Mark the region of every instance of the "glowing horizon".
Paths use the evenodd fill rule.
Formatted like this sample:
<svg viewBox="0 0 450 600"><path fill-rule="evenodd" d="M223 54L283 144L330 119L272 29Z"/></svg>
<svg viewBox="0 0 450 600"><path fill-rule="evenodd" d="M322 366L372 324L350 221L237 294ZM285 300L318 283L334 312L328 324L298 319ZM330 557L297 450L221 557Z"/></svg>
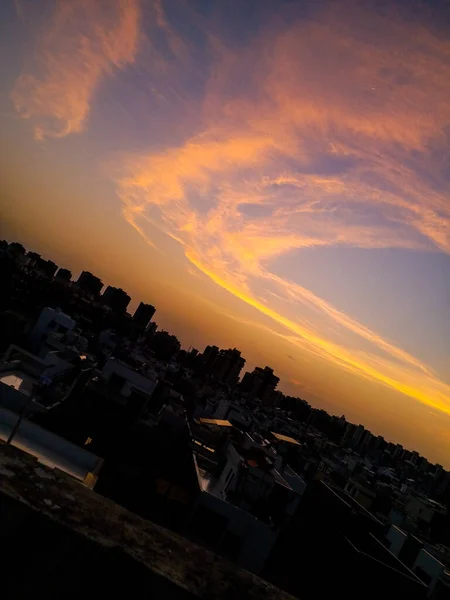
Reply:
<svg viewBox="0 0 450 600"><path fill-rule="evenodd" d="M150 300L162 314L163 326L205 345L217 339L241 350L249 365L264 361L285 379L280 388L335 410L396 441L415 447L427 456L448 466L450 445L450 195L450 38L441 23L450 15L418 1L414 14L394 0L381 8L375 2L281 3L249 1L247 10L226 9L219 3L131 0L46 2L48 12L42 17L30 1L21 1L7 15L21 42L20 58L9 68L8 95L1 103L10 150L5 155L4 197L14 198L5 211L8 230L21 233L25 245L41 244L76 268L96 270L110 283L125 288L136 302Z"/></svg>

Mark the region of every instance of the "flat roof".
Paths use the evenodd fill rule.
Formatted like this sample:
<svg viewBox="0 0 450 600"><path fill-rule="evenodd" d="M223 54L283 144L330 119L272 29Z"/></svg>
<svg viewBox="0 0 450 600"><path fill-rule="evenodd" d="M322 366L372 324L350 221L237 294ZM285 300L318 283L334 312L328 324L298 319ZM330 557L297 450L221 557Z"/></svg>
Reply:
<svg viewBox="0 0 450 600"><path fill-rule="evenodd" d="M284 435L279 433L273 432L271 432L274 437L280 441L282 441L290 443L297 445L300 445L300 443L292 437Z"/></svg>
<svg viewBox="0 0 450 600"><path fill-rule="evenodd" d="M18 391L28 396L31 396L33 389L33 385L38 381L35 377L31 376L24 372L19 370L12 370L0 375L0 382L10 387L12 387Z"/></svg>
<svg viewBox="0 0 450 600"><path fill-rule="evenodd" d="M216 425L222 427L232 427L232 424L227 420L216 419L204 418L200 418L199 420L201 424L211 424Z"/></svg>
<svg viewBox="0 0 450 600"><path fill-rule="evenodd" d="M52 469L56 468L89 485L87 478L89 474L102 464L103 460L85 448L80 447L65 439L60 437L28 420L23 419L12 441L11 445L37 458L39 462ZM19 417L19 415L5 408L0 407L0 442L6 442Z"/></svg>

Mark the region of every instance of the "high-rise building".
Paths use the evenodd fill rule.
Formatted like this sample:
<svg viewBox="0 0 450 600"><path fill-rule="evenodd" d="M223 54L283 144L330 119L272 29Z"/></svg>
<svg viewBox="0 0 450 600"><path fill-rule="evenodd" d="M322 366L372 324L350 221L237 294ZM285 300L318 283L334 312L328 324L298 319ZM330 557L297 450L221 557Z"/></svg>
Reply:
<svg viewBox="0 0 450 600"><path fill-rule="evenodd" d="M169 361L177 354L181 346L179 341L175 336L170 334L166 331L162 330L163 331L158 331L149 339L150 346L158 360Z"/></svg>
<svg viewBox="0 0 450 600"><path fill-rule="evenodd" d="M416 451L412 451L411 456L411 462L415 465L417 465L417 463L420 457L419 453Z"/></svg>
<svg viewBox="0 0 450 600"><path fill-rule="evenodd" d="M80 290L88 294L95 296L99 295L101 290L103 286L103 282L99 278L95 276L91 273L87 271L83 271L77 280L77 284Z"/></svg>
<svg viewBox="0 0 450 600"><path fill-rule="evenodd" d="M57 272L55 276L55 279L68 282L71 281L72 275L71 271L67 269L63 268L60 268Z"/></svg>
<svg viewBox="0 0 450 600"><path fill-rule="evenodd" d="M219 353L219 349L218 347L214 345L212 346L208 345L205 349L202 356L206 369L210 369L217 357Z"/></svg>
<svg viewBox="0 0 450 600"><path fill-rule="evenodd" d="M118 313L121 313L125 312L131 299L129 295L125 291L120 288L116 288L112 286L108 286L102 296L102 300L104 304L108 306L114 311Z"/></svg>
<svg viewBox="0 0 450 600"><path fill-rule="evenodd" d="M352 436L351 441L351 446L356 447L359 445L366 431L363 425L358 425L355 429Z"/></svg>
<svg viewBox="0 0 450 600"><path fill-rule="evenodd" d="M251 394L263 400L269 398L275 390L280 380L274 373L273 369L267 366L263 368L257 367L251 372L247 372L243 377L241 385L242 390Z"/></svg>
<svg viewBox="0 0 450 600"><path fill-rule="evenodd" d="M393 458L397 460L401 458L403 454L404 450L403 446L400 444L396 444L396 445L392 454Z"/></svg>
<svg viewBox="0 0 450 600"><path fill-rule="evenodd" d="M376 439L376 438L369 430L365 430L365 431L360 441L359 446L359 450L361 454L365 454L369 452L372 448Z"/></svg>
<svg viewBox="0 0 450 600"><path fill-rule="evenodd" d="M151 338L156 332L158 328L157 324L153 321L151 322L150 322L145 331L145 336L147 340L151 339Z"/></svg>
<svg viewBox="0 0 450 600"><path fill-rule="evenodd" d="M36 262L35 266L36 270L40 271L41 273L50 278L54 276L59 266L52 261L39 258Z"/></svg>
<svg viewBox="0 0 450 600"><path fill-rule="evenodd" d="M352 423L348 422L345 427L343 435L342 440L344 444L348 444L350 441L356 428L356 425Z"/></svg>
<svg viewBox="0 0 450 600"><path fill-rule="evenodd" d="M144 330L147 328L156 310L154 306L141 302L135 312L133 316L133 322L139 329Z"/></svg>
<svg viewBox="0 0 450 600"><path fill-rule="evenodd" d="M41 255L37 253L32 251L28 251L26 255L27 263L29 267L35 267L35 266L40 259L41 261Z"/></svg>
<svg viewBox="0 0 450 600"><path fill-rule="evenodd" d="M13 242L8 245L6 252L8 256L16 260L20 258L25 256L26 251L23 245L18 242Z"/></svg>
<svg viewBox="0 0 450 600"><path fill-rule="evenodd" d="M53 277L58 269L58 266L52 261L43 259L40 254L32 251L28 251L26 255L26 263L28 267L33 269L43 274L48 277Z"/></svg>
<svg viewBox="0 0 450 600"><path fill-rule="evenodd" d="M229 385L236 385L239 379L239 375L246 362L239 351L235 348L233 349L221 350L216 354L215 358L210 367L210 373L223 382ZM214 352L210 355L213 356Z"/></svg>

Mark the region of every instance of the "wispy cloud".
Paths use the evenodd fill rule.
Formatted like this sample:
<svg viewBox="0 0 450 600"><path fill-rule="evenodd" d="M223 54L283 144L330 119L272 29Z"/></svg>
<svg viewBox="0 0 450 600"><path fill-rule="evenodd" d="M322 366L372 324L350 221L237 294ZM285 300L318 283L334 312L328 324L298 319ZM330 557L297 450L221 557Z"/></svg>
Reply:
<svg viewBox="0 0 450 600"><path fill-rule="evenodd" d="M385 385L439 411L450 413L450 388L422 361L278 271L275 260L289 253L312 247L398 248L450 253L450 192L448 139L450 128L450 41L424 20L405 20L395 13L368 1L319 4L306 15L298 16L295 2L280 6L278 15L238 44L229 41L218 25L183 2L178 5L178 19L171 19L164 0L151 1L142 15L137 0L74 0L58 3L53 18L37 41L36 65L21 75L11 95L18 113L31 121L36 138L61 137L84 130L97 88L106 77L136 61L140 31L145 19L145 66L138 65L150 83L146 91L163 105L168 128L171 102L179 130L188 132L180 142L124 157L119 172L114 174L126 221L152 246L151 224L182 246L190 270L200 273L250 306L272 324L273 334L304 351L357 375Z"/></svg>
<svg viewBox="0 0 450 600"><path fill-rule="evenodd" d="M140 22L138 0L69 0L56 2L55 9L48 24L38 36L34 68L20 75L10 96L18 113L22 118L31 120L35 138L40 140L46 137L61 137L82 131L86 123L91 108L94 95L103 78L133 62L137 52Z"/></svg>
<svg viewBox="0 0 450 600"><path fill-rule="evenodd" d="M272 271L274 259L296 249L314 246L346 245L363 248L395 247L450 252L450 227L449 182L444 172L437 169L431 148L450 125L450 43L418 22L406 23L392 15L353 6L347 10L322 10L309 19L279 21L237 51L215 41L211 49L212 62L204 82L203 125L197 134L176 147L128 158L117 188L128 220L139 220L142 214L184 247L186 258L210 279L282 327L291 342L354 373L390 387L447 414L450 410L450 390L426 364L301 286ZM158 2L160 26L169 36L170 47L176 48L173 29ZM349 333L370 346L373 352L347 344ZM296 317L300 305L314 311L315 319ZM331 328L339 328L339 343L330 339ZM433 183L422 173L433 173ZM176 60L170 67L176 75Z"/></svg>

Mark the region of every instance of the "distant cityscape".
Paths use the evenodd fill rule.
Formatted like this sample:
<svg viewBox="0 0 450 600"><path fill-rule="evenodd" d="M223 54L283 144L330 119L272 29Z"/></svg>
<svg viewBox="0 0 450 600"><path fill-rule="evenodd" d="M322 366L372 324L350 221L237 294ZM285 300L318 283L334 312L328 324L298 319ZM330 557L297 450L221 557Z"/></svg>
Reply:
<svg viewBox="0 0 450 600"><path fill-rule="evenodd" d="M124 289L104 285L101 279L86 270L73 282L71 272L14 242L0 241L1 292L0 297L0 441L38 459L45 466L62 471L81 485L116 502L136 514L181 535L300 598L333 591L356 599L368 585L373 594L401 594L409 598L446 598L450 596L450 472L416 452L372 434L367 428L313 407L304 399L283 394L278 388L280 379L267 364L244 373L246 360L238 349L209 345L201 352L195 348L183 349L176 336L157 327L154 306L141 301L133 315L127 312L131 299ZM348 583L357 568L362 587L349 591Z"/></svg>

